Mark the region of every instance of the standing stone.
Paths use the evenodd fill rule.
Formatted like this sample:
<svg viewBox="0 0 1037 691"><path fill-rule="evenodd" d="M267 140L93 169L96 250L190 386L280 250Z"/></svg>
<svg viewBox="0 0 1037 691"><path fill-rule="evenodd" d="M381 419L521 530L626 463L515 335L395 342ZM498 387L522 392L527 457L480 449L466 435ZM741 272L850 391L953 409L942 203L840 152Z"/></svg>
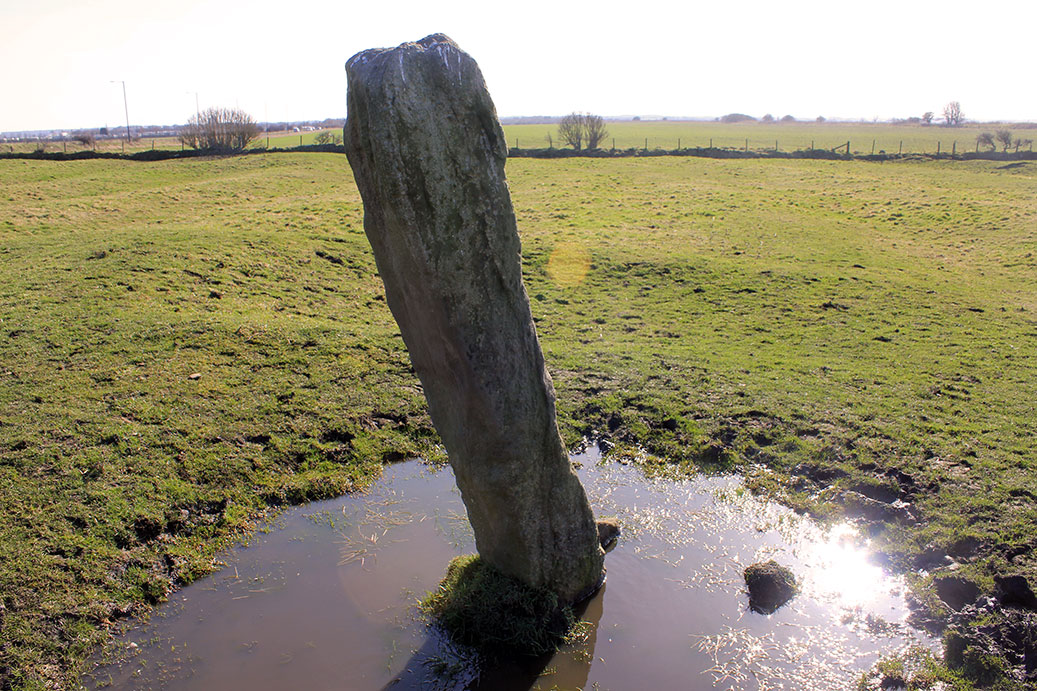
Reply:
<svg viewBox="0 0 1037 691"><path fill-rule="evenodd" d="M585 491L572 469L556 425L554 391L537 338L521 276L520 243L504 169L508 148L478 64L449 38L438 33L396 48L363 51L347 61L348 115L345 131L346 151L364 203L364 224L386 292L387 302L398 323L456 476L482 558L498 569L533 586L551 588L565 604L592 593L603 577L603 554Z"/></svg>

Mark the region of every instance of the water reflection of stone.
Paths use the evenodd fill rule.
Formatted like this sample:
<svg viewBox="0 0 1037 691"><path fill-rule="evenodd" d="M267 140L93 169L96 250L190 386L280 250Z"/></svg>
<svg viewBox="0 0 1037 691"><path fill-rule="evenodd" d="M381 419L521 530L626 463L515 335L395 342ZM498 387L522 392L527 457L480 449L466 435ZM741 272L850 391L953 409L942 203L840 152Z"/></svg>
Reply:
<svg viewBox="0 0 1037 691"><path fill-rule="evenodd" d="M527 688L690 688L729 689L783 688L847 689L879 655L915 642L933 646L935 641L907 626L902 582L869 563L857 532L847 525L828 529L744 491L735 476L646 480L637 467L603 462L594 449L581 456L580 474L598 516L616 516L624 529L619 544L607 557L608 580L604 589L588 602L583 618L593 623L588 640L529 666L479 669L470 658L415 619L415 600L438 584L451 557L473 551L472 538L449 468L437 471L415 461L392 466L369 492L297 508L280 517L277 528L227 556L227 569L180 592L149 623L118 641L120 651L136 644L130 664L103 667L83 683L91 688L111 678L111 688L185 690L220 687L221 691L281 689ZM801 581L802 593L769 617L749 612L742 572L747 565L772 558L790 566Z"/></svg>

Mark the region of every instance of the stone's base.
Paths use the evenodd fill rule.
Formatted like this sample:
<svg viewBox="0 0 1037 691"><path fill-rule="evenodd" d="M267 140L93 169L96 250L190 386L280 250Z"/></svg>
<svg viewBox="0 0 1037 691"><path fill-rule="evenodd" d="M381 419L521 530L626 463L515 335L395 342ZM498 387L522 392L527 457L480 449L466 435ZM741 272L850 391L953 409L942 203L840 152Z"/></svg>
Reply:
<svg viewBox="0 0 1037 691"><path fill-rule="evenodd" d="M774 561L770 561L753 564L745 569L744 576L749 593L750 601L750 609L755 612L769 615L786 603L797 593L798 587L792 571Z"/></svg>
<svg viewBox="0 0 1037 691"><path fill-rule="evenodd" d="M550 655L563 644L580 636L582 629L574 610L574 605L560 603L556 594L546 589L533 588L514 578L501 573L478 556L470 555L452 559L442 583L421 601L420 608L433 624L438 625L457 643L468 646L490 660ZM604 571L600 582L586 597L593 595L604 581Z"/></svg>
<svg viewBox="0 0 1037 691"><path fill-rule="evenodd" d="M607 576L607 570L603 567L600 577L596 583L585 591L579 594L572 604L573 607L577 607L587 602L597 594L605 584Z"/></svg>

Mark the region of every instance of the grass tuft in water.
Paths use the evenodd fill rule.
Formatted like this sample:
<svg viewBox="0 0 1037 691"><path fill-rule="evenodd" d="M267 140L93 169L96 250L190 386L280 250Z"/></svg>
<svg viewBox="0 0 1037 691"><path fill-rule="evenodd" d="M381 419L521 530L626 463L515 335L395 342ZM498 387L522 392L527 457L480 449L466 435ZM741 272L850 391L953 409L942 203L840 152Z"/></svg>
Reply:
<svg viewBox="0 0 1037 691"><path fill-rule="evenodd" d="M563 644L578 640L586 635L586 622L579 622L571 606L561 606L556 595L548 590L534 588L493 568L476 555L464 555L451 560L441 584L420 602L420 608L431 623L440 627L456 642L473 648L482 656L491 660L526 656L535 657L553 653Z"/></svg>

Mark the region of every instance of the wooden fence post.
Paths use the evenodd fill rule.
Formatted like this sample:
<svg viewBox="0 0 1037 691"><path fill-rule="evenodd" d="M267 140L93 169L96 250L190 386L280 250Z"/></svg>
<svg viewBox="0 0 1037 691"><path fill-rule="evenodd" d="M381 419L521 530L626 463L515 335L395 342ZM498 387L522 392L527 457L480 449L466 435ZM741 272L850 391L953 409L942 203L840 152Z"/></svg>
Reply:
<svg viewBox="0 0 1037 691"><path fill-rule="evenodd" d="M902 155L903 146L903 142L904 141L900 140L900 144L899 148L898 155Z"/></svg>
<svg viewBox="0 0 1037 691"><path fill-rule="evenodd" d="M775 151L776 153L779 149L778 141L776 138L775 143Z"/></svg>
<svg viewBox="0 0 1037 691"><path fill-rule="evenodd" d="M747 152L748 150L748 139L746 138L745 142L745 146L744 151Z"/></svg>
<svg viewBox="0 0 1037 691"><path fill-rule="evenodd" d="M647 137L645 138L644 151L647 152L648 148L648 139Z"/></svg>
<svg viewBox="0 0 1037 691"><path fill-rule="evenodd" d="M956 139L952 144L952 156L955 155L956 155Z"/></svg>
<svg viewBox="0 0 1037 691"><path fill-rule="evenodd" d="M677 145L677 150L679 151L681 148L681 140L682 139L678 138Z"/></svg>
<svg viewBox="0 0 1037 691"><path fill-rule="evenodd" d="M875 151L876 140L873 139L873 141L871 149L871 155L874 155Z"/></svg>
<svg viewBox="0 0 1037 691"><path fill-rule="evenodd" d="M938 139L938 144L936 152L937 157L938 156L940 155L941 143Z"/></svg>
<svg viewBox="0 0 1037 691"><path fill-rule="evenodd" d="M710 138L709 148L712 149L713 147L713 140L714 139Z"/></svg>

